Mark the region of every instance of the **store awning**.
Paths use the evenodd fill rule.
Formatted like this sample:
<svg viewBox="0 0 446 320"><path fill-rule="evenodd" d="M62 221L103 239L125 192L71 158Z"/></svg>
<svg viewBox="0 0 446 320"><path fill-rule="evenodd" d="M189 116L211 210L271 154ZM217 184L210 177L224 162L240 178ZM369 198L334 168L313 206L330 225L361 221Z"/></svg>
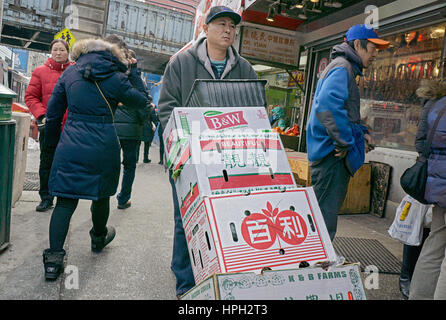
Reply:
<svg viewBox="0 0 446 320"><path fill-rule="evenodd" d="M243 21L258 24L286 29L295 31L301 24L311 22L317 20L335 12L341 10L358 3L362 2L362 0L259 0L253 1L245 0L245 11L242 13Z"/></svg>

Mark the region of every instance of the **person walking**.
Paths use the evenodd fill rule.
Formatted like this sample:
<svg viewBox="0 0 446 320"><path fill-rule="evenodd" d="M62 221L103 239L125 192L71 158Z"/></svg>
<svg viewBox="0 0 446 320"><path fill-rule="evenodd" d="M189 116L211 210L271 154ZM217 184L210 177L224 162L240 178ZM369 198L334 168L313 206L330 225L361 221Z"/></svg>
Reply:
<svg viewBox="0 0 446 320"><path fill-rule="evenodd" d="M53 198L49 193L48 186L48 182L52 161L51 155L43 151L43 142L45 138L44 131L46 119L45 114L47 109L47 105L53 90L60 76L72 63L68 60L69 54L69 46L63 39L55 39L50 44L50 49L51 57L46 60L45 64L35 69L31 77L30 82L25 94L25 103L30 110L37 122L39 133L40 156L39 171L39 182L40 180L39 194L41 201L35 210L41 212L51 209L53 205Z"/></svg>
<svg viewBox="0 0 446 320"><path fill-rule="evenodd" d="M122 159L123 171L121 189L117 196L118 203L117 206L118 209L125 209L131 207L131 195L133 182L134 182L136 166L138 159L140 143L143 135L143 127L145 122L150 121L151 98L145 86L139 89L147 95L148 101L146 106L138 108L132 107L128 107L124 105L116 110L114 123L122 151L123 161ZM141 78L141 70L137 68L136 62L131 64L130 71L131 76L129 78L132 85L137 88L138 83L135 83L134 79ZM136 61L136 55L133 50L129 50L130 57Z"/></svg>
<svg viewBox="0 0 446 320"><path fill-rule="evenodd" d="M63 248L72 215L77 207L79 199L92 200L91 209L93 226L89 232L91 239L91 250L97 253L102 251L104 247L115 238L115 229L107 224L109 213L109 198L116 193L120 174L120 151L119 142L113 122L114 113L120 101L126 106L143 107L148 103L146 94L134 88L126 74L129 62L125 50L101 39L83 39L76 42L72 48L71 57L77 63L62 75L54 89L47 107L44 148L55 154L49 180L49 191L52 196L57 196L57 201L51 217L49 228L49 248L43 251L43 261L46 280L55 280L64 270L63 261L66 253ZM68 108L68 116L63 131L61 131L62 118Z"/></svg>
<svg viewBox="0 0 446 320"><path fill-rule="evenodd" d="M200 38L191 48L174 56L167 66L163 78L163 83L158 103L161 128L165 128L174 107L183 107L190 92L195 79L256 79L257 75L248 61L241 57L232 45L235 37L236 26L241 20L240 15L225 6L215 6L210 9L206 17L204 27L205 37ZM176 295L180 296L193 287L195 284L183 226L174 182L171 176L173 172L169 172L169 181L171 185L174 208L174 238L171 268L176 277Z"/></svg>
<svg viewBox="0 0 446 320"><path fill-rule="evenodd" d="M151 121L146 122L144 125L144 132L143 136L144 146L144 152L143 163L150 163L152 159L149 159L149 154L150 148L154 138L155 132L158 136L159 142L159 154L160 160L157 164L164 165L164 146L162 134L163 130L160 124L156 108L151 110Z"/></svg>
<svg viewBox="0 0 446 320"><path fill-rule="evenodd" d="M160 159L159 164L162 165L164 164L164 149L163 132L163 127L162 127L160 122L158 122L158 129L159 147L159 155Z"/></svg>
<svg viewBox="0 0 446 320"><path fill-rule="evenodd" d="M150 119L144 123L143 128L143 132L142 141L144 142L143 157L143 163L150 163L152 159L149 159L149 153L152 141L153 141L155 130L156 132L156 126L159 121L159 120L155 111L155 108L151 108L150 114L151 112Z"/></svg>
<svg viewBox="0 0 446 320"><path fill-rule="evenodd" d="M399 288L402 295L405 300L409 299L410 293L410 286L414 271L424 243L430 232L430 226L425 226L423 230L421 242L419 246L413 246L405 244L403 246L403 254L401 270L399 280ZM417 132L415 142L415 147L420 157L424 151L428 130L427 117L435 100L431 100L423 98L422 101L423 108L420 117L420 121Z"/></svg>
<svg viewBox="0 0 446 320"><path fill-rule="evenodd" d="M428 163L425 199L429 204L433 204L431 230L423 245L415 267L410 286L409 300L446 300L446 199L446 134L446 82L439 80L422 81L420 88L416 92L419 97L428 100L425 105L421 117L421 122L417 134L417 151L423 149L426 138L432 129L438 117L438 124L433 135Z"/></svg>
<svg viewBox="0 0 446 320"><path fill-rule="evenodd" d="M362 166L365 156L365 152L372 150L375 143L367 128L361 124L359 90L355 80L357 76L362 76L362 70L370 66L377 55L377 50L386 48L391 44L379 38L375 31L364 25L355 25L349 29L346 35L346 41L339 45L334 46L331 56L331 61L319 78L307 127L306 143L312 184L331 239L334 239L337 228L337 214L345 198L350 177Z"/></svg>

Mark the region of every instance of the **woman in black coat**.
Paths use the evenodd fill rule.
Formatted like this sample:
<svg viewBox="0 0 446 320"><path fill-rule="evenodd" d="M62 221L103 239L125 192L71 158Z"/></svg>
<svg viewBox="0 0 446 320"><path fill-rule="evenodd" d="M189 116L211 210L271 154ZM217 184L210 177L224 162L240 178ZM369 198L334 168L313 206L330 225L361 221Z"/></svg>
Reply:
<svg viewBox="0 0 446 320"><path fill-rule="evenodd" d="M125 73L129 63L125 48L97 39L85 39L76 42L72 49L71 56L76 64L68 68L60 78L54 89L47 108L44 147L55 154L49 181L49 189L52 196L57 196L57 202L50 221L50 248L45 250L43 254L46 280L57 279L63 269L63 258L65 254L63 247L68 230L71 217L77 206L79 198L93 200L91 205L93 227L90 231L92 251L99 252L115 237L115 228L106 226L109 214L109 197L115 194L119 183L120 165L120 148L113 121L113 116L119 102L128 106L146 106L147 96L133 87ZM63 131L61 132L62 117L68 107L68 117Z"/></svg>

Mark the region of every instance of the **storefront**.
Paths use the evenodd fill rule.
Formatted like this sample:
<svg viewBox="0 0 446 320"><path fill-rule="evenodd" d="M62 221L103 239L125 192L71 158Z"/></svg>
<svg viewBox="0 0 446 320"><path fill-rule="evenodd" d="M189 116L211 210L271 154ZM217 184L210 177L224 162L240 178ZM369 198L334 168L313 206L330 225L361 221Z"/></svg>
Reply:
<svg viewBox="0 0 446 320"><path fill-rule="evenodd" d="M399 185L399 179L404 170L413 164L418 154L415 150L414 143L422 106L415 93L422 79L436 79L446 75L444 62L446 55L446 3L442 1L421 1L417 4L399 0L378 8L384 14L380 17L378 33L380 37L392 43L388 49L379 52L372 66L364 71L364 77L358 78L361 97L361 118L372 130L377 143L377 148L366 155L366 161L376 161L389 164L391 168L391 175L386 212L391 215L405 194ZM316 29L311 30L311 25L305 27L304 44L304 49L308 56L305 86L304 113L300 126L305 129L319 75L329 63L331 47L342 42L346 31L352 25L364 22L364 15L352 17L345 12L347 19L340 21L324 21L328 28ZM306 153L305 138L305 131L303 130L299 144L299 150Z"/></svg>
<svg viewBox="0 0 446 320"><path fill-rule="evenodd" d="M284 113L284 121L279 125L275 124L273 125L279 127L285 132L287 128L291 128L296 124L300 122L301 110L303 99L304 90L303 89L304 70L305 65L301 65L302 71L298 67L301 56L300 55L299 47L296 41L296 33L292 31L264 26L244 23L240 30L239 49L239 53L251 62L260 79L267 80L266 90L267 110L269 115L273 116L273 109L281 108ZM297 149L299 139L295 138L295 143L292 147Z"/></svg>
<svg viewBox="0 0 446 320"><path fill-rule="evenodd" d="M267 81L266 91L267 107L268 114L272 114L272 109L279 107L285 110L286 125L290 127L300 122L300 117L302 113L301 106L302 108L304 95L303 86L304 71L298 70L292 72L292 76L285 70L278 68L263 68L258 66L254 66L259 78ZM295 78L298 82L296 84Z"/></svg>
<svg viewBox="0 0 446 320"><path fill-rule="evenodd" d="M446 2L438 0L411 1L403 0L345 0L341 1L331 0L216 0L214 4L225 4L242 14L242 19L235 44L240 54L251 62L257 70L259 77L268 80L267 95L269 111L275 106L284 107L290 125L296 123L299 128L296 150L306 153L306 126L319 76L329 63L332 46L343 42L346 31L353 25L373 22L380 36L393 44L387 50L380 52L373 65L364 71L364 77L358 79L361 95L361 114L363 119L371 128L377 142L377 148L366 155L366 161L374 161L388 164L391 168L389 187L387 197L386 215L392 216L396 207L405 195L399 184L399 179L405 169L414 163L418 154L414 147L414 140L420 118L421 104L414 94L422 79L434 79L446 75L445 67L446 47L445 43L446 13ZM203 7L208 8L211 0L202 0ZM274 68L266 70L258 65ZM202 10L201 16L205 16L206 10Z"/></svg>

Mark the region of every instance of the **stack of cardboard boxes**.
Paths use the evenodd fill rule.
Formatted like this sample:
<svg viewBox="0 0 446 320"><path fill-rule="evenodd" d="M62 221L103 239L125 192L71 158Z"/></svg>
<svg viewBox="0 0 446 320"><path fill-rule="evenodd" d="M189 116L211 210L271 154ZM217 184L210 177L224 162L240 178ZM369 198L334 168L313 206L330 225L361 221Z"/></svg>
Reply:
<svg viewBox="0 0 446 320"><path fill-rule="evenodd" d="M272 131L265 108L260 106L246 108L208 108L175 108L165 129L163 135L168 167L172 170L197 289L204 280L208 281L217 274L248 272L258 273L265 269L270 270L297 269L303 260L311 265L324 261L329 263L336 261L336 255L326 229L322 215L312 188L297 188L280 137ZM200 296L196 294L184 296L189 298ZM284 297L273 296L269 299Z"/></svg>

